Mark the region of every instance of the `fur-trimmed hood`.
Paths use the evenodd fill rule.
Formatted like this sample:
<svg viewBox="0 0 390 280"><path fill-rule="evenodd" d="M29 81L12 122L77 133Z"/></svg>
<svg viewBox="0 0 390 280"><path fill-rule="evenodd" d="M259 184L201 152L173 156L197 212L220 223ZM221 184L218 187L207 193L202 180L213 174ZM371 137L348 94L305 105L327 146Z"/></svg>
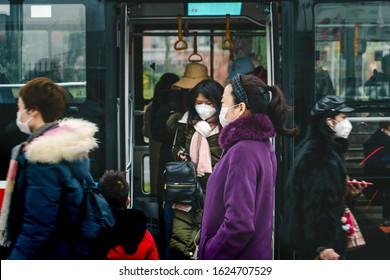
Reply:
<svg viewBox="0 0 390 280"><path fill-rule="evenodd" d="M41 136L34 139L26 148L26 159L31 162L48 163L54 163L62 161L74 161L83 159L94 149L98 147L97 139L93 137L98 130L97 125L85 120L68 118L59 122L59 126L53 129L47 131Z"/></svg>
<svg viewBox="0 0 390 280"><path fill-rule="evenodd" d="M174 134L180 123L187 123L188 113L184 114L179 112L176 112L169 116L169 117L166 123L167 131L172 134Z"/></svg>
<svg viewBox="0 0 390 280"><path fill-rule="evenodd" d="M254 140L263 141L270 138L274 137L276 134L274 127L271 121L267 115L263 114L254 114L243 117L241 117L229 124L223 128L219 137L219 143L222 149L226 149L232 146L241 140Z"/></svg>

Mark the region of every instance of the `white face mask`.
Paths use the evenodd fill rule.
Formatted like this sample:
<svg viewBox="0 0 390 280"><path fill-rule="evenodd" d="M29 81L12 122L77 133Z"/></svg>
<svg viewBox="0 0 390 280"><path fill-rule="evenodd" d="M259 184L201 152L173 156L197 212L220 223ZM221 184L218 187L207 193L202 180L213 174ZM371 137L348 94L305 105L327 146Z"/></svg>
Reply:
<svg viewBox="0 0 390 280"><path fill-rule="evenodd" d="M21 112L17 112L17 114L16 123L21 132L28 134L32 134L32 132L28 124L33 118L34 117L32 117L25 122L23 124L20 119L21 119L21 115L27 111L28 110L25 110Z"/></svg>
<svg viewBox="0 0 390 280"><path fill-rule="evenodd" d="M195 109L199 116L202 120L205 120L213 116L216 112L217 111L213 106L205 104L197 104L196 106L195 104Z"/></svg>
<svg viewBox="0 0 390 280"><path fill-rule="evenodd" d="M238 115L235 119L231 120L226 119L226 115L229 109L235 107L239 105L240 104L238 104L228 107L222 107L219 116L219 120L222 127L224 127L228 125L230 123L237 119L239 117Z"/></svg>
<svg viewBox="0 0 390 280"><path fill-rule="evenodd" d="M335 137L337 137L347 139L352 129L352 125L350 121L347 119L345 119L337 123L334 129L335 131Z"/></svg>

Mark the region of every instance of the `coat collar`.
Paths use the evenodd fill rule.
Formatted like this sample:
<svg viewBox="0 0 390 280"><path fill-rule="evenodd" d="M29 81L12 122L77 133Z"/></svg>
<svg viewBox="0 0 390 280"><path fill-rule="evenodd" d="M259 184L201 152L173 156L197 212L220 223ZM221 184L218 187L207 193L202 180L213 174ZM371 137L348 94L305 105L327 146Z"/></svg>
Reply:
<svg viewBox="0 0 390 280"><path fill-rule="evenodd" d="M26 153L26 159L32 162L49 163L55 163L63 160L70 161L80 160L88 155L90 151L98 147L97 141L94 137L94 134L98 131L98 127L94 124L85 120L79 119L72 119L70 118L60 121L58 126L45 131L41 136L35 138L25 147Z"/></svg>
<svg viewBox="0 0 390 280"><path fill-rule="evenodd" d="M236 143L242 140L252 140L263 141L273 137L275 137L276 133L273 125L271 121L267 115L263 114L254 114L239 118L222 129L219 139L219 143L222 149L226 149L232 146Z"/></svg>

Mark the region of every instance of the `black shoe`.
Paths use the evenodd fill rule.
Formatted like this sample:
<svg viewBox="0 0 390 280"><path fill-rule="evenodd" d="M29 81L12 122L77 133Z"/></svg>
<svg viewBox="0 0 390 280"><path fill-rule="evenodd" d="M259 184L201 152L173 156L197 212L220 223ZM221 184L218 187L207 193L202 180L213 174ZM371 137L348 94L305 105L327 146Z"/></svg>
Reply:
<svg viewBox="0 0 390 280"><path fill-rule="evenodd" d="M380 225L386 227L390 227L390 218L386 218L382 224Z"/></svg>

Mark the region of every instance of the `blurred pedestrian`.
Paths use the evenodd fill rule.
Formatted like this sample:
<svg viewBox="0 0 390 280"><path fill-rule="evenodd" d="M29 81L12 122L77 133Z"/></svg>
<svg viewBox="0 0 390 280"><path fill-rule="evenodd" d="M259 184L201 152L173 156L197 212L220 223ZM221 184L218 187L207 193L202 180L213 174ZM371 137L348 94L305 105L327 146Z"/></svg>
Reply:
<svg viewBox="0 0 390 280"><path fill-rule="evenodd" d="M347 138L352 130L352 126L346 114L355 110L347 106L343 98L333 95L327 95L316 103L311 112L311 124L304 139L298 146L294 164L288 176L285 189L284 212L281 229L281 238L285 244L295 251L295 259L321 259L334 260L344 258L347 244L347 231L343 229L342 219L347 205L346 201L349 196L358 196L363 188L367 186L364 182L350 185L345 162L345 156L348 146Z"/></svg>
<svg viewBox="0 0 390 280"><path fill-rule="evenodd" d="M47 78L35 78L20 89L18 101L18 109L16 123L21 131L30 135L26 142L14 148L12 152L12 159L7 178L7 185L5 198L2 206L0 223L1 241L2 246L10 246L11 252L9 259L76 259L73 244L73 226L76 222L83 195L82 182L95 185L89 171L90 165L88 154L99 145L93 135L99 130L96 125L85 120L71 119L59 120L64 110L66 99L66 91Z"/></svg>

